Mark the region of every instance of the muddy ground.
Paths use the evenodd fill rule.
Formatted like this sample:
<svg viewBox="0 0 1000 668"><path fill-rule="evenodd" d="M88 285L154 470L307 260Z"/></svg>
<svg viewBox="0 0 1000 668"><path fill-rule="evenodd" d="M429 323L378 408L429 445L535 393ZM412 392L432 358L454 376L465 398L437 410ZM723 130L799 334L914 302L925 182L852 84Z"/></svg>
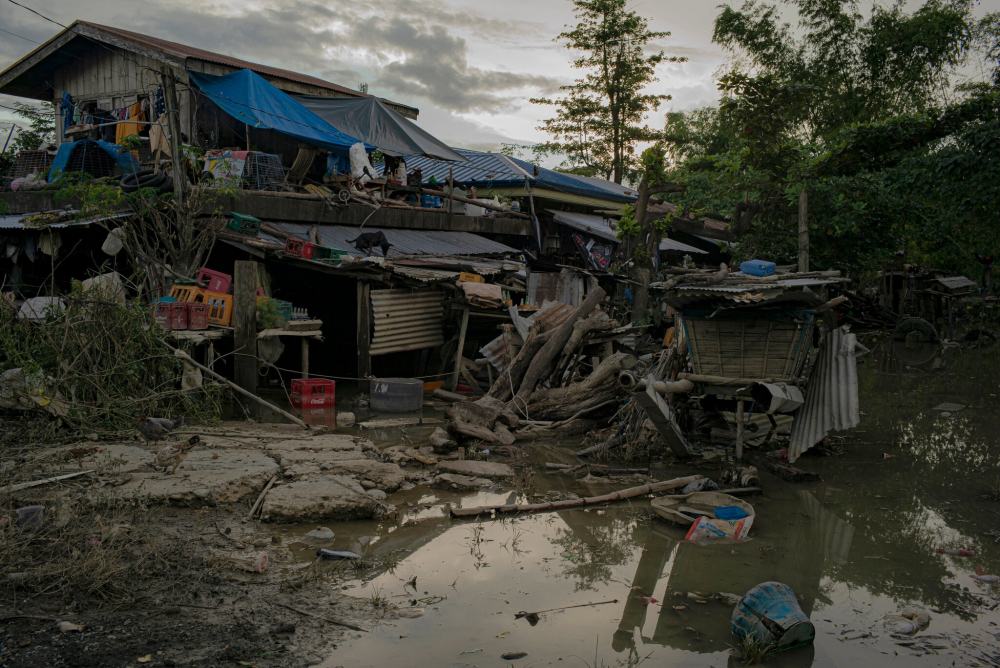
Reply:
<svg viewBox="0 0 1000 668"><path fill-rule="evenodd" d="M228 424L199 428L204 442L173 476L149 468L152 447L138 441L37 448L3 464L4 483L93 468L96 473L14 494L11 505L39 502L47 508L41 525L27 532L4 527L0 666L173 665L333 666L738 665L730 653L730 598L767 579L790 584L818 630L814 646L765 659L765 666L895 665L1000 666L997 586L980 576L999 572L1000 477L997 354L950 350L936 371L908 368L883 350L862 361L863 424L798 463L823 477L819 482L789 483L761 471L763 495L751 499L758 514L748 543L698 546L684 541L684 531L652 517L646 501L483 522L449 520L446 506L595 494L638 483L642 478L579 478L544 472L544 461L570 462L581 438L534 442L488 458L512 466L513 477L418 462L405 453L424 444L434 425L306 437L290 427ZM914 605L930 614L930 626L914 636L894 634L891 615ZM655 477L718 472L719 462L656 463ZM318 547L356 551L362 560L315 561ZM599 604L541 615L535 626L514 613L587 603ZM260 517L248 519L249 508L273 477ZM320 526L333 530L333 539L306 537ZM58 622L78 624L83 630L59 631ZM416 452L426 462L438 455Z"/></svg>

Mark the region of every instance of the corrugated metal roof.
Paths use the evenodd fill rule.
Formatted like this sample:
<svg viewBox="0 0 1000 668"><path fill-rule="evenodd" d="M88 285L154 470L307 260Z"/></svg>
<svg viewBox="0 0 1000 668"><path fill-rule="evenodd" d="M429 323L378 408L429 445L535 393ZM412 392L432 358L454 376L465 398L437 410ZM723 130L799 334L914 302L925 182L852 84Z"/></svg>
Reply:
<svg viewBox="0 0 1000 668"><path fill-rule="evenodd" d="M616 232L611 228L611 219L596 215L548 209L556 222L603 239L618 243Z"/></svg>
<svg viewBox="0 0 1000 668"><path fill-rule="evenodd" d="M611 227L612 218L582 213L548 209L556 222L603 239L618 243L617 233ZM673 251L698 254L705 254L706 251L673 239L666 238L661 241L659 248L662 251Z"/></svg>
<svg viewBox="0 0 1000 668"><path fill-rule="evenodd" d="M822 345L806 389L806 403L796 414L788 450L788 460L793 463L806 451L821 441L830 431L851 429L860 423L860 416L857 365L857 338L843 326L828 333Z"/></svg>
<svg viewBox="0 0 1000 668"><path fill-rule="evenodd" d="M96 216L75 220L70 220L43 225L28 225L23 222L24 218L46 212L35 212L26 214L0 215L0 230L13 230L42 231L48 229L59 229L74 226L85 226L104 221L126 218L133 214L125 212L116 214Z"/></svg>
<svg viewBox="0 0 1000 668"><path fill-rule="evenodd" d="M467 159L463 164L438 160L424 156L406 156L407 169L420 168L425 183L432 177L439 183L447 183L451 167L455 184L465 186L474 186L481 189L519 187L529 181L533 186L615 202L634 202L638 194L633 189L602 179L558 172L518 159L499 154L455 148L456 152Z"/></svg>
<svg viewBox="0 0 1000 668"><path fill-rule="evenodd" d="M417 230L371 227L360 228L351 226L331 225L317 225L320 245L362 256L351 241L362 233L383 232L392 247L389 252L390 259L395 255L490 255L521 254L518 250L487 238L469 232L438 230ZM269 224L287 233L307 240L311 226L306 224L273 222ZM381 250L375 249L373 255L381 255Z"/></svg>

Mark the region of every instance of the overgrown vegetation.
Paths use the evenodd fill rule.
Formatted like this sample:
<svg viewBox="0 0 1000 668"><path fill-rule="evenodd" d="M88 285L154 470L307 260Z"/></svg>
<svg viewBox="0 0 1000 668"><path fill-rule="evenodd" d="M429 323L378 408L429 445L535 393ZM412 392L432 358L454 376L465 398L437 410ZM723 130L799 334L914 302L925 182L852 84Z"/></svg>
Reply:
<svg viewBox="0 0 1000 668"><path fill-rule="evenodd" d="M58 435L110 434L132 429L140 416L184 415L197 419L211 419L219 414L219 397L216 391L207 389L185 391L180 388L181 363L164 344L166 333L153 320L150 308L135 301L123 303L99 299L78 289L64 298L65 309L51 308L42 323L15 318L11 307L3 302L4 312L0 316L0 369L21 369L36 400L34 409L4 420L0 432L0 443L20 443L58 439Z"/></svg>

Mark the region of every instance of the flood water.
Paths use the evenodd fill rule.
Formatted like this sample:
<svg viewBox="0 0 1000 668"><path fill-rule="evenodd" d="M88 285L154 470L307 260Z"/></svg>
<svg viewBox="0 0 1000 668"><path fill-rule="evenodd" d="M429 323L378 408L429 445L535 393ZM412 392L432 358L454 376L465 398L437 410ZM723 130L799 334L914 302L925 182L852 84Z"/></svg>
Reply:
<svg viewBox="0 0 1000 668"><path fill-rule="evenodd" d="M345 592L378 603L422 608L423 616L401 619L390 613L367 634L353 634L323 666L622 666L641 665L702 666L740 665L730 655L730 604L712 598L719 592L741 594L761 581L778 580L791 586L816 627L815 645L764 659L767 666L1000 666L999 592L973 578L975 572L1000 573L1000 502L986 498L1000 476L997 349L948 352L943 369L934 372L900 369L877 354L862 359L862 426L835 439L843 454L804 457L798 464L822 475L822 483L787 483L762 472L764 495L750 498L757 511L749 542L738 544L697 545L683 541L684 530L653 517L646 502L532 515L500 521L451 521L443 515L446 502L468 506L517 499L518 493L465 495L416 490L391 496L401 515L390 524L357 523L337 525L337 547L353 547L361 537L372 537L368 551L391 565L370 579L350 581ZM931 613L930 627L910 640L894 638L883 627L884 616L915 604ZM610 486L587 486L565 477L536 475L527 483L532 491L567 490L583 495L605 492ZM543 614L534 626L514 613L590 603L603 604ZM974 557L947 556L935 550L962 547L974 551ZM943 401L965 406L951 413L934 409ZM524 658L504 660L502 654L524 652ZM535 458L552 460L551 451Z"/></svg>

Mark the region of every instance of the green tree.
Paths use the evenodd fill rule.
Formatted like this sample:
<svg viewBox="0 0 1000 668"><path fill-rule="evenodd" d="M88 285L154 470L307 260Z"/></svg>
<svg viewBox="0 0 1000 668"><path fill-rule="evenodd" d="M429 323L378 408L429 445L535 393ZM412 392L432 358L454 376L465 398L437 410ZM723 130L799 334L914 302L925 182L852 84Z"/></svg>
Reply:
<svg viewBox="0 0 1000 668"><path fill-rule="evenodd" d="M684 58L669 57L655 48L657 40L669 37L669 32L651 30L646 19L627 8L627 0L573 0L577 25L557 36L567 48L581 53L572 65L586 73L572 84L562 87L563 95L557 98L536 98L532 103L554 105L557 114L538 127L554 138L539 146L546 152L565 156L564 170L609 178L617 183L632 175L636 161L635 148L638 142L656 140L658 131L645 125L645 116L670 96L643 92L656 78L656 68L662 61L679 62Z"/></svg>
<svg viewBox="0 0 1000 668"><path fill-rule="evenodd" d="M999 29L996 16L976 21L970 0L928 0L908 11L902 3L874 7L864 15L855 1L789 0L797 25L786 24L777 6L751 0L738 9L723 7L715 23L714 39L731 54L731 63L718 79L722 97L719 107L668 116L665 137L672 179L685 187L677 199L688 211L729 215L742 238L741 253L787 262L795 258L796 203L801 189L809 189L813 259L822 265L854 270L877 269L898 250L906 250L910 259L955 264L961 255L971 261L976 251L958 252L954 235L968 224L970 212L990 208L990 178L999 178L997 161L984 149L996 140L995 114L990 82L954 86L956 70L981 54L990 64L984 71L995 73ZM978 161L983 175L957 175L970 158ZM991 235L981 233L977 238L985 244Z"/></svg>
<svg viewBox="0 0 1000 668"><path fill-rule="evenodd" d="M34 150L44 145L55 141L55 109L53 103L43 102L39 106L35 106L22 103L15 103L17 114L23 119L24 123L18 123L19 129L15 134L7 150L14 155L23 150Z"/></svg>

